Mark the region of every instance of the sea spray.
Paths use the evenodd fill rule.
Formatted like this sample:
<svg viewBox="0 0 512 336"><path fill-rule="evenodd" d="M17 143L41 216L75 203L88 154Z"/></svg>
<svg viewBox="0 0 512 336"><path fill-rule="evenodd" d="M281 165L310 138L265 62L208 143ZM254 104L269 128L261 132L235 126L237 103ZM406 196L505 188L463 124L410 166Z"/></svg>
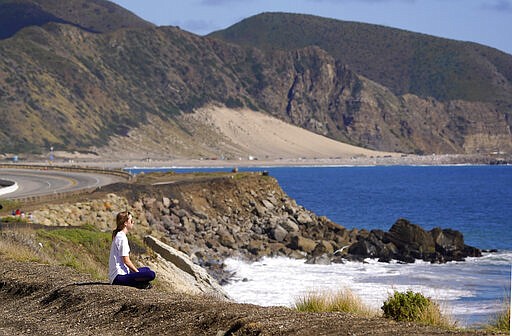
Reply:
<svg viewBox="0 0 512 336"><path fill-rule="evenodd" d="M445 264L432 264L419 261L413 264L383 263L368 259L364 262L347 262L343 264L319 265L304 264L304 260L296 260L284 258L264 258L259 262L247 263L234 259L226 259L227 269L235 273L233 280L224 288L231 297L238 302L269 306L277 305L291 307L296 299L312 291L335 291L341 288L348 288L361 297L362 301L373 308L379 309L388 296L395 291L405 291L410 290L421 293L439 302L443 311L457 321L459 326L476 326L487 322L501 308L504 292L509 291L510 265L512 258L512 252L486 254L481 258L469 258L464 262L453 262Z"/></svg>
<svg viewBox="0 0 512 336"><path fill-rule="evenodd" d="M284 191L300 205L347 228L379 229L387 231L399 217L406 218L428 230L436 227L451 228L463 232L465 243L483 249L498 249L503 252L485 255L477 259L468 258L466 262L435 265L417 262L411 265L381 264L375 262L325 266L313 265L304 265L302 261L272 259L250 265L231 260L230 267L238 270L238 279L247 278L248 282L236 281L227 287L232 297L242 302L249 302L265 305L290 305L294 298L310 288L337 288L344 285L354 289L363 299L379 308L389 293L396 289L416 289L425 290L427 296L437 297L444 302L442 306L458 320L460 325L471 325L488 322L501 307L505 293L510 291L512 255L512 237L510 231L512 212L512 166L382 166L378 167L265 167L269 174L277 179ZM227 168L192 169L171 169L178 172L205 171L231 171ZM239 171L261 171L262 167L243 168ZM133 169L134 174L146 169Z"/></svg>

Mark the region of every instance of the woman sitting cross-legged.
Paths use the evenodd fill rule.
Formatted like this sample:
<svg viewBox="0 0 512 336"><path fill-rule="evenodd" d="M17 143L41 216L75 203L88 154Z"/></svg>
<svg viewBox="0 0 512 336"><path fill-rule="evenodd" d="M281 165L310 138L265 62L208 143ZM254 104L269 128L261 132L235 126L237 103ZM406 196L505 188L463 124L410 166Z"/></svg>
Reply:
<svg viewBox="0 0 512 336"><path fill-rule="evenodd" d="M147 267L136 268L132 262L129 256L130 249L126 233L134 227L132 215L130 212L119 212L116 217L116 228L112 234L112 242L109 261L109 278L110 284L117 285L131 286L142 289L147 289L152 287L150 282L155 279L156 273Z"/></svg>

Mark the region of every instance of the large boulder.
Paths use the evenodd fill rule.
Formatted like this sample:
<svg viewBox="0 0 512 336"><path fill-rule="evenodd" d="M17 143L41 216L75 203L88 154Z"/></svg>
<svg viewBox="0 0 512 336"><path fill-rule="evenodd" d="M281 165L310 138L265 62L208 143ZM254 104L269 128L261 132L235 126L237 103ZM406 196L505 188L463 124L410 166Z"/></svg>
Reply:
<svg viewBox="0 0 512 336"><path fill-rule="evenodd" d="M300 212L296 217L296 219L298 223L306 225L314 223L312 218L308 213L304 212Z"/></svg>
<svg viewBox="0 0 512 336"><path fill-rule="evenodd" d="M468 256L477 257L481 256L481 251L473 247L465 245L463 235L461 232L455 230L449 229L434 228L430 232L434 240L435 244L436 252L441 255L443 259L454 260L464 260L464 258Z"/></svg>
<svg viewBox="0 0 512 336"><path fill-rule="evenodd" d="M358 260L366 258L376 258L380 261L389 261L393 259L409 263L413 263L417 259L433 262L444 262L456 260L463 260L469 256L481 256L481 250L464 244L463 235L458 231L450 229L443 229L437 228L428 232L419 226L410 222L405 219L399 219L390 229L387 233L380 230L373 230L368 233L359 233L355 242L348 248L348 258Z"/></svg>
<svg viewBox="0 0 512 336"><path fill-rule="evenodd" d="M372 258L377 257L377 251L375 245L366 239L362 239L351 245L350 246L348 250L348 254L351 255L358 257L365 258L367 257Z"/></svg>
<svg viewBox="0 0 512 336"><path fill-rule="evenodd" d="M332 255L334 251L334 248L332 244L328 241L323 240L319 242L318 242L311 254L314 256L318 256L327 254L328 255Z"/></svg>
<svg viewBox="0 0 512 336"><path fill-rule="evenodd" d="M283 228L288 232L298 232L299 230L299 226L289 218L287 218L281 222L280 225Z"/></svg>
<svg viewBox="0 0 512 336"><path fill-rule="evenodd" d="M281 225L277 225L276 227L271 230L271 232L270 237L275 240L279 242L283 242L285 239L288 233Z"/></svg>
<svg viewBox="0 0 512 336"><path fill-rule="evenodd" d="M458 250L462 250L464 247L464 240L461 232L450 229L433 228L430 232L432 236L435 243L436 252L437 251L443 254L451 254Z"/></svg>
<svg viewBox="0 0 512 336"><path fill-rule="evenodd" d="M156 271L158 279L163 282L167 283L171 290L195 295L198 294L208 294L223 298L229 297L215 279L209 275L205 269L193 263L191 259L185 254L164 243L152 236L146 236L144 239L145 243L158 255L157 263L148 262L148 266L152 267Z"/></svg>
<svg viewBox="0 0 512 336"><path fill-rule="evenodd" d="M307 252L305 253L310 253L314 250L316 246L316 242L308 238L303 237L298 235L296 235L291 238L291 241L288 246L290 248L293 250L297 250Z"/></svg>
<svg viewBox="0 0 512 336"><path fill-rule="evenodd" d="M390 242L394 244L398 250L397 256L399 260L403 260L399 257L404 256L404 259L409 259L409 255L417 259L426 259L435 254L436 250L434 240L431 234L418 225L412 223L405 219L399 219L384 236L384 242Z"/></svg>
<svg viewBox="0 0 512 336"><path fill-rule="evenodd" d="M220 244L226 247L231 248L235 248L237 247L235 238L233 236L229 231L224 228L222 228L217 231L218 240Z"/></svg>
<svg viewBox="0 0 512 336"><path fill-rule="evenodd" d="M356 257L351 259L357 260L367 258L377 258L381 261L389 261L397 255L398 250L396 246L391 242L390 242L385 239L386 233L380 230L373 230L366 236L361 238L355 243L351 245L348 250L349 255Z"/></svg>

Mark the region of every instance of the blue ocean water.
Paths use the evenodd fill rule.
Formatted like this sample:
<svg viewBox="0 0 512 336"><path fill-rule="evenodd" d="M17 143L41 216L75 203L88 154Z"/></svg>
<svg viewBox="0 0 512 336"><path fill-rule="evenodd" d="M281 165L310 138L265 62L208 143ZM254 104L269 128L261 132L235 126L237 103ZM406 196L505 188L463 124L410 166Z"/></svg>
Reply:
<svg viewBox="0 0 512 336"><path fill-rule="evenodd" d="M286 168L272 169L271 174L276 177L284 190L300 204L320 215L324 215L347 228L360 228L388 230L398 218L405 218L427 229L437 227L457 229L463 233L467 244L486 249L494 248L512 250L512 166L384 166L382 167L328 167L306 168Z"/></svg>
<svg viewBox="0 0 512 336"><path fill-rule="evenodd" d="M378 308L389 293L395 290L412 290L419 291L446 304L446 310L462 325L473 325L487 322L501 307L505 296L510 293L512 254L512 166L377 166L373 167L278 167L240 168L239 171L267 171L278 180L283 190L299 204L319 215L323 215L347 228L381 229L387 231L398 218L406 218L426 229L437 227L457 229L463 233L466 244L483 249L498 249L499 253L487 253L481 258L470 258L465 262L436 265L420 262L411 265L387 264L370 261L366 264L352 263L325 266L304 264L300 261L288 260L267 260L251 265L235 260L228 261L228 265L242 281L235 281L225 288L236 301L267 305L291 305L293 295L313 289L334 289L343 286L351 288L369 304ZM176 172L205 171L230 171L232 168L196 169L171 169ZM129 169L134 173L151 170Z"/></svg>
<svg viewBox="0 0 512 336"><path fill-rule="evenodd" d="M371 167L294 167L240 168L239 171L267 171L278 180L283 190L299 204L319 215L323 215L335 222L347 228L381 229L387 231L398 218L405 218L427 229L436 227L457 229L463 233L467 244L483 249L497 249L512 250L512 166L373 166ZM205 171L230 171L232 168L182 168L172 170L178 172ZM171 168L139 169L126 169L134 174L143 171L165 171Z"/></svg>

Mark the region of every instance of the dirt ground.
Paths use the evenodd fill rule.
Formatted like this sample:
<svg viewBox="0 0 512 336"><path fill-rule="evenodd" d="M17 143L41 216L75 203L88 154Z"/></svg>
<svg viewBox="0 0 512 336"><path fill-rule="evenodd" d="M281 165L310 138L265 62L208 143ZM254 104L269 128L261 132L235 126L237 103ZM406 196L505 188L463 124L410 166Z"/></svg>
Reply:
<svg viewBox="0 0 512 336"><path fill-rule="evenodd" d="M399 323L381 318L364 318L342 313L299 313L284 307L265 307L227 302L210 297L194 297L164 292L155 289L145 290L109 285L98 282L69 268L6 260L0 257L0 335L154 335L362 335L483 335L483 332L461 331L449 331L408 323Z"/></svg>

